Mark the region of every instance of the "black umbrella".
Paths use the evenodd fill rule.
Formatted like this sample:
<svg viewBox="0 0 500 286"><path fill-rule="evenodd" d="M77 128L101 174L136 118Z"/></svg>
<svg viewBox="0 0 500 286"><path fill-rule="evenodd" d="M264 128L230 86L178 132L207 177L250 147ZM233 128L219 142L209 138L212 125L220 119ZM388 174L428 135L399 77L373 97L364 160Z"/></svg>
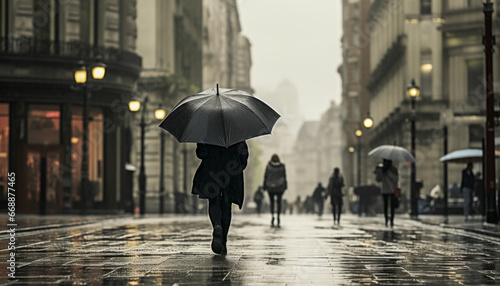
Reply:
<svg viewBox="0 0 500 286"><path fill-rule="evenodd" d="M227 147L242 141L255 137L271 133L273 127L280 115L265 103L252 95L242 90L219 88L217 84L217 88L212 88L194 95L188 96L178 103L162 122L159 126L169 132L180 142L188 142L203 143Z"/></svg>

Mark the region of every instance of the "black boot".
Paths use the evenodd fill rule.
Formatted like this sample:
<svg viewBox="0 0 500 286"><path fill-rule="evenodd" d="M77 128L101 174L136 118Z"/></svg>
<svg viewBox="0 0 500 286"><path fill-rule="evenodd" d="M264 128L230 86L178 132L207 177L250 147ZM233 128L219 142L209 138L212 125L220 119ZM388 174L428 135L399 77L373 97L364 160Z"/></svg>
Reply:
<svg viewBox="0 0 500 286"><path fill-rule="evenodd" d="M216 225L213 230L213 238L211 246L212 251L217 254L221 254L221 253L223 249L222 239L222 235L223 231L221 226L220 225Z"/></svg>
<svg viewBox="0 0 500 286"><path fill-rule="evenodd" d="M276 218L272 217L271 226L272 227L274 227L274 219Z"/></svg>

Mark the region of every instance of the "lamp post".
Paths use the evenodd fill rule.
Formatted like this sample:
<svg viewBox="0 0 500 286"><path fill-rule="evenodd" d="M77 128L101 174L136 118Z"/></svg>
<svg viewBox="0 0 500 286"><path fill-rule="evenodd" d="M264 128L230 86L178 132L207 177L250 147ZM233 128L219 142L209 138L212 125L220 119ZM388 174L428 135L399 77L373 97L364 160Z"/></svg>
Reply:
<svg viewBox="0 0 500 286"><path fill-rule="evenodd" d="M147 95L142 102L142 109L140 125L140 153L141 155L139 173L139 201L140 215L144 215L145 213L146 184L145 163L145 129L148 124L146 122L146 114L148 99ZM129 107L130 111L135 112L139 111L141 108L141 102L138 100L131 100L129 103ZM162 113L158 109L155 112L155 117L158 118L157 113L159 117ZM163 118L166 112L163 109Z"/></svg>
<svg viewBox="0 0 500 286"><path fill-rule="evenodd" d="M349 178L352 185L354 185L354 167L354 163L353 156L355 151L356 151L354 146L350 146L348 149L349 153L351 154L351 158L350 162L351 166L350 171L350 178Z"/></svg>
<svg viewBox="0 0 500 286"><path fill-rule="evenodd" d="M159 213L162 214L164 213L164 197L165 193L164 182L164 149L165 135L163 130L160 130L160 172L159 179L160 177L159 186L159 195L160 199L159 206ZM160 121L164 119L166 115L166 111L162 108L161 103L158 108L155 111L155 118Z"/></svg>
<svg viewBox="0 0 500 286"><path fill-rule="evenodd" d="M88 202L87 194L89 170L88 157L88 131L89 103L88 101L91 95L88 86L87 81L89 70L93 79L99 80L103 79L105 75L106 67L103 63L98 63L90 67L83 61L79 61L78 66L74 72L74 80L81 89L83 98L83 108L82 115L83 119L82 146L81 175L81 189L80 200L81 206L80 210L81 214L85 214L87 210L87 200Z"/></svg>
<svg viewBox="0 0 500 286"><path fill-rule="evenodd" d="M420 90L419 86L417 86L414 79L413 78L410 84L407 88L407 94L411 100L411 152L414 158L416 158L415 151L416 146L415 145L416 128L415 119L415 110L416 98L419 96ZM411 211L410 216L416 218L418 215L418 196L416 188L416 167L415 162L411 162L411 184L410 188L411 200L410 199L411 207Z"/></svg>
<svg viewBox="0 0 500 286"><path fill-rule="evenodd" d="M494 131L494 121L495 116L494 105L493 76L493 50L494 38L492 35L492 22L493 4L490 0L486 0L483 4L483 9L485 22L485 34L483 38L483 43L485 47L486 85L486 149L483 153L483 159L486 163L485 190L488 195L487 198L487 215L486 219L488 223L498 223L498 214L496 208L495 189L495 176Z"/></svg>
<svg viewBox="0 0 500 286"><path fill-rule="evenodd" d="M358 138L357 141L357 147L358 151L357 158L357 186L360 186L361 184L361 137L363 134L362 130L359 127L355 132L356 137Z"/></svg>

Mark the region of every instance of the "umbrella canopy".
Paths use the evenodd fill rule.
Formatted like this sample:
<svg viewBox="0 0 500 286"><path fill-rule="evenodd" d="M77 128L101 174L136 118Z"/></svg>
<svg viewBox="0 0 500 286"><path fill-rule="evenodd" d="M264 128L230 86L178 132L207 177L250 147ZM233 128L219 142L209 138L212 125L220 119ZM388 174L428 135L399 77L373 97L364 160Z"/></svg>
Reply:
<svg viewBox="0 0 500 286"><path fill-rule="evenodd" d="M252 95L244 91L235 89L219 89L217 84L217 88L212 88L194 95L188 96L178 103L162 122L159 126L169 132L180 142L188 142L203 143L226 147L251 138L271 133L273 127L280 115L265 103Z"/></svg>
<svg viewBox="0 0 500 286"><path fill-rule="evenodd" d="M367 155L372 156L381 158L389 160L405 162L409 161L411 162L415 162L415 159L411 153L406 149L405 148L393 145L382 145L372 150Z"/></svg>
<svg viewBox="0 0 500 286"><path fill-rule="evenodd" d="M477 163L482 161L483 153L484 152L480 149L464 149L460 150L457 150L447 154L444 156L440 158L440 161L444 163ZM495 153L495 157L500 157L500 151L496 149Z"/></svg>

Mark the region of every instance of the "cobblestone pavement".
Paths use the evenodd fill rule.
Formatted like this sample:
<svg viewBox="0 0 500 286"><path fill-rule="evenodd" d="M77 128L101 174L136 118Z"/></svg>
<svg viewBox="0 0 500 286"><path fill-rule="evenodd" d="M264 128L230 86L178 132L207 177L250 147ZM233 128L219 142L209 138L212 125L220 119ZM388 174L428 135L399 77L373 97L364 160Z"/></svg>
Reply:
<svg viewBox="0 0 500 286"><path fill-rule="evenodd" d="M346 215L342 217L341 226L332 227L332 221L328 215L320 219L313 215L293 216L282 216L282 228L270 228L270 215L235 215L230 233L227 256L214 255L210 250L211 227L207 216L126 218L102 221L80 226L16 233L16 279L7 279L8 268L7 235L0 236L0 285L256 285L472 285L500 285L500 239L457 229L443 228L405 219L396 220L394 229L384 227L382 217L362 218Z"/></svg>

